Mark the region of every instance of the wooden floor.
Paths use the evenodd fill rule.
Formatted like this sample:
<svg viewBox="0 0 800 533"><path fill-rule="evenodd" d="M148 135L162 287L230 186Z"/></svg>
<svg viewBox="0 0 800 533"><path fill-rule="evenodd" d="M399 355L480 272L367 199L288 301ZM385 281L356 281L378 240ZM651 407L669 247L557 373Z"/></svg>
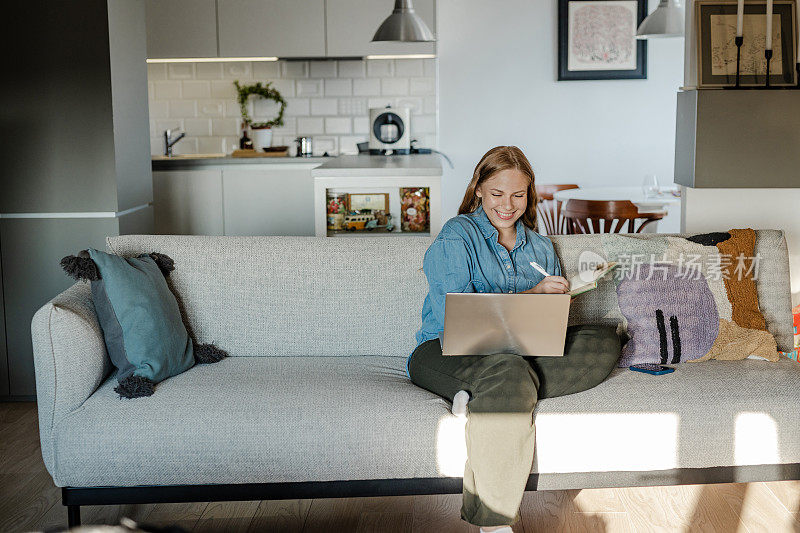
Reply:
<svg viewBox="0 0 800 533"><path fill-rule="evenodd" d="M522 520L513 527L515 532L707 531L712 532L800 532L800 481L571 491L526 492L521 507ZM139 521L162 525L175 524L192 531L335 532L477 532L478 528L460 520L461 494L456 495L206 503L82 507L82 523L116 523L120 517L127 516ZM0 532L33 531L66 526L66 511L60 502L60 490L55 487L43 464L39 447L36 409L34 403L0 403Z"/></svg>

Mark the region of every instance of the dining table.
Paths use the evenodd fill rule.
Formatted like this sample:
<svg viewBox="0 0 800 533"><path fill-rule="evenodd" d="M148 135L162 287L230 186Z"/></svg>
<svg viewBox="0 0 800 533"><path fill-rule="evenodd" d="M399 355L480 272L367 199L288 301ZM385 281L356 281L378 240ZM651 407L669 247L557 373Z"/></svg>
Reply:
<svg viewBox="0 0 800 533"><path fill-rule="evenodd" d="M642 187L630 186L611 186L609 187L590 187L561 190L554 193L553 198L560 202L567 202L571 199L581 200L630 201L638 208L638 212L644 214L664 211L668 212L669 206L680 203L680 189L676 187L660 187L657 194L650 194L646 196ZM658 220L646 225L642 232L656 233ZM562 205L562 209L566 206Z"/></svg>

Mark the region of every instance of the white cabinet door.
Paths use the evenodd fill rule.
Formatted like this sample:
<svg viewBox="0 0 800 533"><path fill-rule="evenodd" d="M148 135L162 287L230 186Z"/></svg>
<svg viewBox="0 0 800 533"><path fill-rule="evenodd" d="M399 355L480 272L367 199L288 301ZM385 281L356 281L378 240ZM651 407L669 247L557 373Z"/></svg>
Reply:
<svg viewBox="0 0 800 533"><path fill-rule="evenodd" d="M380 24L393 12L394 0L327 0L327 55L332 57L392 54L430 54L435 53L434 43L418 43L370 42ZM435 34L435 13L434 0L414 0L413 4L416 12Z"/></svg>
<svg viewBox="0 0 800 533"><path fill-rule="evenodd" d="M215 0L146 0L147 58L156 58L217 57L217 33Z"/></svg>
<svg viewBox="0 0 800 533"><path fill-rule="evenodd" d="M193 170L177 171L153 171L154 226L156 234L199 235L223 235L222 170Z"/></svg>
<svg viewBox="0 0 800 533"><path fill-rule="evenodd" d="M221 57L313 57L325 56L325 9L324 0L218 0L219 48Z"/></svg>
<svg viewBox="0 0 800 533"><path fill-rule="evenodd" d="M313 207L314 191L311 167L301 168L274 168L259 170L224 169L223 174L224 204L225 235L306 236L314 236L314 216ZM291 165L280 165L286 167Z"/></svg>

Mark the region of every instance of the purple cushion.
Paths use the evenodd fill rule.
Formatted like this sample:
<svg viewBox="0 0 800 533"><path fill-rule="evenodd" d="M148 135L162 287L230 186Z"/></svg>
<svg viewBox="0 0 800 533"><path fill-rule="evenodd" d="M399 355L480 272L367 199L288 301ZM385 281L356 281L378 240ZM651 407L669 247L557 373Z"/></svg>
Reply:
<svg viewBox="0 0 800 533"><path fill-rule="evenodd" d="M672 364L701 357L709 351L718 334L719 324L719 314L711 291L704 276L697 270L679 272L675 265L667 263L639 264L629 271L617 287L619 307L628 322L627 331L630 339L623 348L619 363L620 368L641 363Z"/></svg>

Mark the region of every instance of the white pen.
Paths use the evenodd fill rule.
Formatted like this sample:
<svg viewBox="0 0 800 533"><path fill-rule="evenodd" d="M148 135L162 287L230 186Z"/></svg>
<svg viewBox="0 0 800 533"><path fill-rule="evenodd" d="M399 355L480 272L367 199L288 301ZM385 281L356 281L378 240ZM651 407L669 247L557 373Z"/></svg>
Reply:
<svg viewBox="0 0 800 533"><path fill-rule="evenodd" d="M531 261L530 264L531 266L546 277L552 276L544 269L544 268L534 261Z"/></svg>

